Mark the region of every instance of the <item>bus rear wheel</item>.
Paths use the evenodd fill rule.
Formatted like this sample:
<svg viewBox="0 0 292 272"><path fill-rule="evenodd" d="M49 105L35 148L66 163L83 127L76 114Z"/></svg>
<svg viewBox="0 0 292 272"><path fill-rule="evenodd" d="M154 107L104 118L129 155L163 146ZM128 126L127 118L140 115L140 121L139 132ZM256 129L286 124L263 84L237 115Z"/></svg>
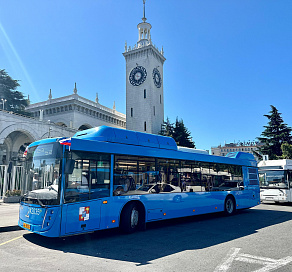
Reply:
<svg viewBox="0 0 292 272"><path fill-rule="evenodd" d="M226 215L231 215L235 214L236 210L236 207L234 198L230 196L227 196L225 200L224 207L224 211Z"/></svg>
<svg viewBox="0 0 292 272"><path fill-rule="evenodd" d="M139 220L140 215L139 210L136 204L135 203L131 203L126 206L121 215L120 223L120 227L122 231L122 232L130 234L131 233L135 232L138 228Z"/></svg>

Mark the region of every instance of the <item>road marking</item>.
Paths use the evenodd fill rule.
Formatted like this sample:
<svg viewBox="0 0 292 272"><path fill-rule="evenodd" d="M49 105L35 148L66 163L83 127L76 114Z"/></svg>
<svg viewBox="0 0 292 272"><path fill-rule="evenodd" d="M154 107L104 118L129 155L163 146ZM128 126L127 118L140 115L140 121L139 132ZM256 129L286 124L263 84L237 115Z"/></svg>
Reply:
<svg viewBox="0 0 292 272"><path fill-rule="evenodd" d="M4 245L11 242L23 237L24 236L20 236L15 238L14 238L10 240L0 244L0 246Z"/></svg>
<svg viewBox="0 0 292 272"><path fill-rule="evenodd" d="M220 272L227 271L230 267L232 263L234 260L249 263L253 263L263 265L263 267L257 270L254 270L254 272L265 272L272 271L279 268L284 266L291 262L292 262L292 257L290 256L280 259L274 259L257 256L253 256L248 254L239 254L240 248L231 248L226 257L227 258L224 258L222 263L218 266L216 268L213 272Z"/></svg>

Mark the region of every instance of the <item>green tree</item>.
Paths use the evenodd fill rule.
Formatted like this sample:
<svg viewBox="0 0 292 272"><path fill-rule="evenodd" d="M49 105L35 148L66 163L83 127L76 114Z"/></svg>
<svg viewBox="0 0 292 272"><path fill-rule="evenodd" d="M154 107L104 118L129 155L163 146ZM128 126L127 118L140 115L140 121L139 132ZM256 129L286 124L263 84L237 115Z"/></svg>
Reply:
<svg viewBox="0 0 292 272"><path fill-rule="evenodd" d="M282 153L282 157L280 158L285 159L292 159L292 145L287 143L288 142L286 142L282 144L281 147Z"/></svg>
<svg viewBox="0 0 292 272"><path fill-rule="evenodd" d="M10 77L4 69L0 69L0 99L4 99L7 101L4 103L5 108L4 109L8 111L11 111L16 113L25 114L29 114L25 111L25 107L28 105L28 100L24 98L24 96L21 92L17 91L17 89L20 85L19 86L18 80L15 80ZM3 103L2 105L0 104L0 108L3 108ZM4 101L0 100L0 102Z"/></svg>
<svg viewBox="0 0 292 272"><path fill-rule="evenodd" d="M176 118L176 121L174 126L173 133L172 137L173 137L177 144L177 145L186 147L195 148L195 144L192 139L191 134L187 128L185 126L182 119L178 120L178 118Z"/></svg>
<svg viewBox="0 0 292 272"><path fill-rule="evenodd" d="M166 121L163 122L165 123L163 123L161 131L160 130L159 134L165 136L172 137L174 130L174 124L170 122L169 118L167 117Z"/></svg>
<svg viewBox="0 0 292 272"><path fill-rule="evenodd" d="M284 143L292 144L292 140L291 133L292 129L285 124L281 116L281 113L278 112L277 108L271 105L271 109L270 114L263 115L269 119L268 125L263 127L266 129L262 132L261 137L258 137L258 139L263 145L259 149L259 153L263 155L269 155L269 159L278 159L282 156L282 152L281 145Z"/></svg>
<svg viewBox="0 0 292 272"><path fill-rule="evenodd" d="M164 122L161 131L158 133L161 135L171 137L174 139L177 144L177 145L186 147L195 148L195 144L192 139L191 134L187 128L185 126L182 119L180 120L179 121L177 117L175 124L171 123L169 119L168 117Z"/></svg>

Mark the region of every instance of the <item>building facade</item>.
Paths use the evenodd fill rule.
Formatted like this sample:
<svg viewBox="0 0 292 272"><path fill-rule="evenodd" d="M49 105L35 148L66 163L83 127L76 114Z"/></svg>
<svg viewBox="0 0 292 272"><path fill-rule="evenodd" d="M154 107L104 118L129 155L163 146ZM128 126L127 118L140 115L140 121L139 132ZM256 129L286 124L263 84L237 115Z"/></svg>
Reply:
<svg viewBox="0 0 292 272"><path fill-rule="evenodd" d="M0 110L0 164L8 164L9 160L17 162L21 157L26 146L33 142L44 138L57 137L72 137L78 130L82 130L103 125L126 129L126 115L115 110L115 102L112 109L104 106L99 103L98 97L93 101L87 99L77 94L76 83L75 87L71 95L53 99L51 90L47 101L31 104L27 107L27 111L32 112L32 117L23 116L2 110Z"/></svg>
<svg viewBox="0 0 292 272"><path fill-rule="evenodd" d="M144 2L144 10L142 22L138 24L138 42L132 47L125 45L125 50L123 54L126 61L126 117L127 129L137 131L158 134L164 121L164 105L163 82L163 65L165 60L163 48L159 51L152 43L150 31L152 27L150 23L146 22L145 13L145 0Z"/></svg>
<svg viewBox="0 0 292 272"><path fill-rule="evenodd" d="M50 89L49 100L29 105L26 109L33 114L33 117L42 121L46 121L61 126L71 128L78 130L82 130L102 125L104 125L121 128L126 128L126 115L115 110L115 102L112 109L104 106L99 103L98 97L97 96L94 102L78 95L77 92L76 83L72 94L67 96L53 99L52 94Z"/></svg>
<svg viewBox="0 0 292 272"><path fill-rule="evenodd" d="M244 152L253 154L253 151L257 151L258 150L259 142L255 141L249 141L247 142L243 141L245 142L232 143L226 144L223 146L220 145L216 147L211 147L211 153L212 155L221 156L225 156L230 152Z"/></svg>

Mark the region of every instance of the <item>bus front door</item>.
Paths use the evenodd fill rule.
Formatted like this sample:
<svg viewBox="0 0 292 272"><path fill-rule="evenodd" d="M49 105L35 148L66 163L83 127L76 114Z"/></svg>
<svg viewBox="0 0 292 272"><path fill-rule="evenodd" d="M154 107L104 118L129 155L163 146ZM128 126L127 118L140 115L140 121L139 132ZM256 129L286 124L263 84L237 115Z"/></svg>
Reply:
<svg viewBox="0 0 292 272"><path fill-rule="evenodd" d="M77 233L94 231L100 228L101 206L102 201L99 199L95 199L97 200L93 200L85 202L67 203L63 205L62 213L61 236L66 235Z"/></svg>

